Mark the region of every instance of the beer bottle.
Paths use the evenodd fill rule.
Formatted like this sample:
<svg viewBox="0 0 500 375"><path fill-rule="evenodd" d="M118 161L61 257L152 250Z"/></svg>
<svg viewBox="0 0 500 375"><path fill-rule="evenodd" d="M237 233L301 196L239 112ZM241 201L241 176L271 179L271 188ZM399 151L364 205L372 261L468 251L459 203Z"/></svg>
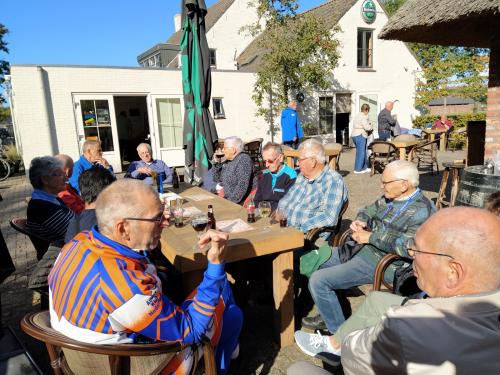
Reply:
<svg viewBox="0 0 500 375"><path fill-rule="evenodd" d="M207 215L208 219L208 228L211 229L216 229L216 220L213 211L213 207L212 205L208 205L208 211Z"/></svg>
<svg viewBox="0 0 500 375"><path fill-rule="evenodd" d="M174 189L178 189L179 187L179 178L176 172L175 168L173 169L173 173L172 184Z"/></svg>
<svg viewBox="0 0 500 375"><path fill-rule="evenodd" d="M248 212L247 221L250 223L254 223L255 221L255 208L256 210L255 204L253 198L253 196L251 196L247 207L247 214Z"/></svg>

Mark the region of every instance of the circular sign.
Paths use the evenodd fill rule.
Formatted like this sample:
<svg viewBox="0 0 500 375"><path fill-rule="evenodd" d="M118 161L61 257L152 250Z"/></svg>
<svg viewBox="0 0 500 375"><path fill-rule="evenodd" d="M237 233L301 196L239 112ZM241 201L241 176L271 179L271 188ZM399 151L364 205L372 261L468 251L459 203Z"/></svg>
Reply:
<svg viewBox="0 0 500 375"><path fill-rule="evenodd" d="M364 2L363 0L361 11L362 17L365 22L370 24L374 22L376 18L376 9L375 2L372 0L365 0Z"/></svg>
<svg viewBox="0 0 500 375"><path fill-rule="evenodd" d="M300 103L302 103L304 101L305 97L303 93L298 93L296 96L296 100Z"/></svg>

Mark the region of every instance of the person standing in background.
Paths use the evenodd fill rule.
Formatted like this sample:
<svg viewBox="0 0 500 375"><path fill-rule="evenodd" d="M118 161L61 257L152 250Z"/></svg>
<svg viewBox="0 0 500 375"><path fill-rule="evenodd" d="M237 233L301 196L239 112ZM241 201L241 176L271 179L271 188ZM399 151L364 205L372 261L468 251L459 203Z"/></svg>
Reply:
<svg viewBox="0 0 500 375"><path fill-rule="evenodd" d="M297 106L298 104L296 100L292 100L288 105L288 107L283 110L281 114L282 143L291 147L297 149L299 141L304 135L301 126L300 120L297 113Z"/></svg>
<svg viewBox="0 0 500 375"><path fill-rule="evenodd" d="M378 118L378 129L379 139L382 141L386 141L390 138L391 134L391 128L396 125L396 120L392 117L391 112L394 106L394 102L389 101L385 103L385 108L379 113Z"/></svg>
<svg viewBox="0 0 500 375"><path fill-rule="evenodd" d="M357 114L354 118L353 123L353 130L351 136L355 145L356 149L355 163L354 168L354 173L359 174L367 172L370 172L370 168L368 168L368 164L366 151L367 139L369 135L373 132L373 127L369 120L368 115L370 109L369 105L365 103L361 107L361 112Z"/></svg>

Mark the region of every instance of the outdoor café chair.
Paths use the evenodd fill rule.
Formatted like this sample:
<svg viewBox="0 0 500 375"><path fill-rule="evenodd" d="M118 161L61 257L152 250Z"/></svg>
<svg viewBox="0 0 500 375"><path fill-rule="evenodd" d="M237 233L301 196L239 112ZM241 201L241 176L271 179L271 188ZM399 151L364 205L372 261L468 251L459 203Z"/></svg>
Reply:
<svg viewBox="0 0 500 375"><path fill-rule="evenodd" d="M304 248L308 250L312 249L315 242L322 233L331 233L329 243L332 246L338 246L340 230L341 228L342 218L346 211L349 205L349 201L347 199L342 206L338 219L337 224L333 226L324 227L320 228L314 228L309 230L305 235Z"/></svg>
<svg viewBox="0 0 500 375"><path fill-rule="evenodd" d="M386 270L390 264L398 260L402 260L405 259L396 254L390 253L382 257L377 264L374 275L373 287L373 291L382 291L382 285L388 290L386 291L393 293L393 285L386 282L383 276ZM349 239L353 232L351 229L347 229L347 230L343 232L339 239L337 247L343 245Z"/></svg>
<svg viewBox="0 0 500 375"><path fill-rule="evenodd" d="M458 144L462 142L466 142L467 138L467 130L465 127L457 129L449 133L447 140L447 148L449 147L453 153L456 149Z"/></svg>
<svg viewBox="0 0 500 375"><path fill-rule="evenodd" d="M383 141L374 141L367 147L371 152L369 159L371 165L371 169L370 176L374 175L377 170L382 173L386 165L393 161L397 159L398 151L395 145L389 142Z"/></svg>
<svg viewBox="0 0 500 375"><path fill-rule="evenodd" d="M48 248L49 248L50 242L44 239L39 238L34 234L29 231L26 227L26 223L27 219L25 218L12 218L10 222L11 227L23 234L29 237L36 251L38 261L42 259L43 255L47 252Z"/></svg>
<svg viewBox="0 0 500 375"><path fill-rule="evenodd" d="M74 340L51 328L49 311L45 310L41 312L32 312L25 315L21 322L21 327L24 332L34 338L45 343L49 355L51 367L56 375L74 375L99 375L104 374L113 375L138 374L136 375L159 374L161 370L175 354L184 348L177 342L144 344L117 344L103 345L91 344ZM214 351L208 338L203 344L204 371L205 375L216 375ZM195 355L194 362L191 375L195 372L198 363Z"/></svg>
<svg viewBox="0 0 500 375"><path fill-rule="evenodd" d="M439 139L435 139L434 141L426 141L415 146L411 151L409 159L413 162L417 161L417 168L420 168L420 164L424 164L431 167L431 174L434 174L434 164L436 165L436 169L439 174L439 167L437 158L437 154Z"/></svg>
<svg viewBox="0 0 500 375"><path fill-rule="evenodd" d="M263 138L256 138L244 143L244 150L251 158L254 164L254 171L258 171L264 168L264 162L262 158L262 146Z"/></svg>

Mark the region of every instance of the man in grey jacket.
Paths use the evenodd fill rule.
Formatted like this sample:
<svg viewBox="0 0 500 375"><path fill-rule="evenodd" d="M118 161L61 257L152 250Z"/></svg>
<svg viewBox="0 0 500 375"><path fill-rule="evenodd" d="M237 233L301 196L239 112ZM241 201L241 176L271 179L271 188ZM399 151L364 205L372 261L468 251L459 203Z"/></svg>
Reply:
<svg viewBox="0 0 500 375"><path fill-rule="evenodd" d="M394 106L394 102L390 101L385 103L385 108L379 113L378 118L378 131L379 139L383 141L387 141L391 135L391 128L396 125L396 120L392 117L391 112Z"/></svg>
<svg viewBox="0 0 500 375"><path fill-rule="evenodd" d="M430 374L495 374L500 367L500 256L500 219L486 210L464 207L455 207L439 211L424 223L417 232L415 240L408 243L408 251L414 260L413 264L418 285L429 298L408 300L391 294L377 292L371 293L362 306L339 329L334 336L320 336L317 341L322 354L336 352L340 355L345 374ZM303 374L327 374L324 370L300 361L289 369L288 375Z"/></svg>

